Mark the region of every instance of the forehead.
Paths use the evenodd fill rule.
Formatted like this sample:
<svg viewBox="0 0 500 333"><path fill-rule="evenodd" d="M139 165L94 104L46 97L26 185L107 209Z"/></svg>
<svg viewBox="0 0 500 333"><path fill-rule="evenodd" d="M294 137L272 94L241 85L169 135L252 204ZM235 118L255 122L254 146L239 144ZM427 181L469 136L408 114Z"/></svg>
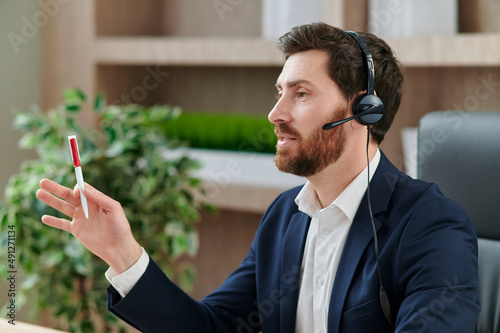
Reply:
<svg viewBox="0 0 500 333"><path fill-rule="evenodd" d="M328 66L329 56L327 52L319 50L310 50L293 54L286 60L281 73L278 78L276 86L281 87L285 85L289 85L301 81L305 81L318 85L326 83L329 81L333 84L333 80L330 77L328 71Z"/></svg>

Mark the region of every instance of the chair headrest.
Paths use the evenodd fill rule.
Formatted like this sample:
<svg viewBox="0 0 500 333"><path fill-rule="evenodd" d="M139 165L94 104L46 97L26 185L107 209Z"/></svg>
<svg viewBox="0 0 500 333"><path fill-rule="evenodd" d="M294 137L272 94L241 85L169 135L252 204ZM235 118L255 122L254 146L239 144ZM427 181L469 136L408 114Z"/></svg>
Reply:
<svg viewBox="0 0 500 333"><path fill-rule="evenodd" d="M441 111L427 114L420 120L418 135L418 178L427 181L436 183L445 195L459 203L468 213L479 237L495 239L500 239L500 112L483 112Z"/></svg>

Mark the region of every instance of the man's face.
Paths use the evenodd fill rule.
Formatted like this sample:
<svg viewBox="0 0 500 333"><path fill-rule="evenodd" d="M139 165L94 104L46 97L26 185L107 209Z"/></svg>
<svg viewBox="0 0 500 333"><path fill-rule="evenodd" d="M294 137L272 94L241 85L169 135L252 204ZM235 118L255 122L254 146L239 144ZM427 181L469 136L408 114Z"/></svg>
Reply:
<svg viewBox="0 0 500 333"><path fill-rule="evenodd" d="M343 125L325 132L321 127L326 123L348 117L347 103L340 90L330 77L327 69L328 55L325 51L311 50L292 55L288 58L276 83L278 101L268 117L271 122L275 124L275 132L278 138L277 149L275 160L277 168L281 171L305 177L311 176L320 172L339 158L344 150L345 134Z"/></svg>

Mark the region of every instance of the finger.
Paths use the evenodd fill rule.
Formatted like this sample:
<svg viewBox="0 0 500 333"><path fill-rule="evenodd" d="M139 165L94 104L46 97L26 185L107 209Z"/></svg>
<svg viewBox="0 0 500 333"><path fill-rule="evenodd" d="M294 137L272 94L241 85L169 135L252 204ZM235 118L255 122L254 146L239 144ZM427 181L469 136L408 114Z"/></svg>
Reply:
<svg viewBox="0 0 500 333"><path fill-rule="evenodd" d="M75 206L59 198L44 190L40 189L36 192L36 197L51 207L68 216L73 219L75 212Z"/></svg>
<svg viewBox="0 0 500 333"><path fill-rule="evenodd" d="M48 179L42 179L40 182L40 187L46 191L53 194L54 195L67 201L74 206L78 206L79 202L79 199L74 197L73 195L73 191L72 190L53 181Z"/></svg>
<svg viewBox="0 0 500 333"><path fill-rule="evenodd" d="M69 232L71 232L71 221L65 219L54 217L55 216L44 215L41 220L43 223L49 226L62 230Z"/></svg>
<svg viewBox="0 0 500 333"><path fill-rule="evenodd" d="M118 202L107 196L90 185L86 183L85 184L83 189L83 193L87 199L94 202L103 209L113 212L122 207Z"/></svg>
<svg viewBox="0 0 500 333"><path fill-rule="evenodd" d="M80 193L79 189L78 184L76 184L73 189L73 197L76 198L80 198Z"/></svg>
<svg viewBox="0 0 500 333"><path fill-rule="evenodd" d="M80 193L79 189L78 184L76 184L73 190L73 197L77 199L78 199L78 204L81 203L80 198ZM84 214L82 210L78 207L76 207L75 210L75 216L74 214L73 218L80 217L77 215L80 215L88 219Z"/></svg>

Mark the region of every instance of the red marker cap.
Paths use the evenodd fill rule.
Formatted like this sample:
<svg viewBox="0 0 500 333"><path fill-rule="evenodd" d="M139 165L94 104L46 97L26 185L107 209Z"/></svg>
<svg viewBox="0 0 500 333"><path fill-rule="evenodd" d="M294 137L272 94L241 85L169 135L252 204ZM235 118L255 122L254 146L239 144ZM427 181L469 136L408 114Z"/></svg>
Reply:
<svg viewBox="0 0 500 333"><path fill-rule="evenodd" d="M74 167L81 167L79 154L78 150L77 141L75 136L70 136L72 137L68 137L69 139L72 157L74 165Z"/></svg>

